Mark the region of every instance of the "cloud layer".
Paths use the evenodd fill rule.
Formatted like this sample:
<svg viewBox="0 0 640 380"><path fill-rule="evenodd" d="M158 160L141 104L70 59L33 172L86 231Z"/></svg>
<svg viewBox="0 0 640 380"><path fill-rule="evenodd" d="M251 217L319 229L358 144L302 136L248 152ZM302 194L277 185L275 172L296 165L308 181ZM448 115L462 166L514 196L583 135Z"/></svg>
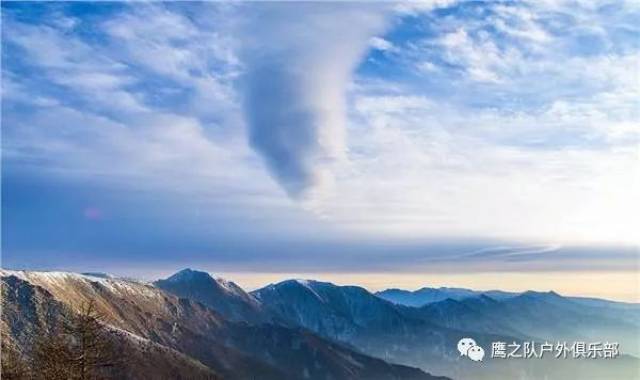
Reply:
<svg viewBox="0 0 640 380"><path fill-rule="evenodd" d="M453 252L439 247L396 245L372 257L373 248L391 240L402 242L430 238L519 241L514 246L603 242L611 245L635 242L638 222L638 108L639 8L636 2L604 1L466 2L438 1L442 8L407 6L389 10L385 5L356 2L345 4L172 2L168 3L49 3L3 2L2 78L3 242L5 257L35 262L66 260L79 263L117 250L125 261L134 250L140 261L189 257L234 266L271 267L354 267L366 257L387 267L401 256L406 269L426 253L438 262ZM482 268L554 268L562 257L555 251L542 254L501 256ZM606 261L604 252L594 262L583 257L563 261L567 268L591 269ZM616 271L634 260L625 254L609 264ZM311 237L319 239L313 250L305 250ZM313 208L298 199L314 198ZM333 179L333 192L322 191Z"/></svg>

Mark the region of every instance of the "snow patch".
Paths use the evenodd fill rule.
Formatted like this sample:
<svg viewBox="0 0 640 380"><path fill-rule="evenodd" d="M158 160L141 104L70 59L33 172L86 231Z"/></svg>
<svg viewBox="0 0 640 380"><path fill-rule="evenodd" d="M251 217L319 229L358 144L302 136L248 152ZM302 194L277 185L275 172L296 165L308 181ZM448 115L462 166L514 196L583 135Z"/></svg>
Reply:
<svg viewBox="0 0 640 380"><path fill-rule="evenodd" d="M292 280L294 281L308 290L316 297L324 302L324 298L314 289L313 285L313 281L308 280L304 279L296 279Z"/></svg>
<svg viewBox="0 0 640 380"><path fill-rule="evenodd" d="M0 269L0 277L14 276L22 280L49 290L53 288L64 288L72 282L81 282L89 286L94 283L97 283L110 292L122 296L134 294L143 296L149 298L158 299L161 295L161 291L147 284L127 279L97 277L93 275L81 274L71 272L55 271L40 271L8 270Z"/></svg>

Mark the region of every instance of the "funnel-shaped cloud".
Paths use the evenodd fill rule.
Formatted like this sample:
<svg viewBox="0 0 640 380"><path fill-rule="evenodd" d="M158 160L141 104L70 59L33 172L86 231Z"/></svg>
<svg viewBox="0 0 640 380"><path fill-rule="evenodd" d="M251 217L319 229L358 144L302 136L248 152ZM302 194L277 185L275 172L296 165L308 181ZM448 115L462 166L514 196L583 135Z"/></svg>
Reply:
<svg viewBox="0 0 640 380"><path fill-rule="evenodd" d="M244 85L244 104L251 146L262 156L273 176L292 197L301 198L328 176L328 164L340 158L344 151L345 141L345 91L352 72L365 52L370 38L382 29L387 5L324 3L269 3L265 4L251 4L251 16L248 20L250 33L243 36L242 54L247 67Z"/></svg>

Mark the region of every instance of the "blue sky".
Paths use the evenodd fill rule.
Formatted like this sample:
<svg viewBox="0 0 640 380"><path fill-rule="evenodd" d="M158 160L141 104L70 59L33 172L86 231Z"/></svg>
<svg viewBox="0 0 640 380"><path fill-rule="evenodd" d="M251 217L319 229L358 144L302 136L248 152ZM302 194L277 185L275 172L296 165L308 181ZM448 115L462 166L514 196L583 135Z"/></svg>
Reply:
<svg viewBox="0 0 640 380"><path fill-rule="evenodd" d="M557 1L518 2L326 3L2 3L2 203L3 261L8 267L93 269L160 268L192 264L235 271L463 271L628 270L637 266L638 184L640 8L635 1Z"/></svg>

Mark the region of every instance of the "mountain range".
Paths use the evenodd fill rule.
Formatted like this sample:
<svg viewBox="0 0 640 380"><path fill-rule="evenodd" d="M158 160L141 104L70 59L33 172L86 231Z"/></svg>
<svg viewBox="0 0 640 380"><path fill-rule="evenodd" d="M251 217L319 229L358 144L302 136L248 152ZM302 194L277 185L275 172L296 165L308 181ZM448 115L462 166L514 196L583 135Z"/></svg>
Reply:
<svg viewBox="0 0 640 380"><path fill-rule="evenodd" d="M523 294L525 292L509 292L498 290L479 291L470 289L462 288L441 287L437 288L424 287L417 290L412 291L394 288L384 290L374 293L379 297L394 303L407 306L418 307L448 299L459 300L485 295L496 300L503 300ZM613 308L619 310L636 310L640 309L639 304L612 301L603 299L584 297L562 297L583 305L598 307ZM530 291L527 293L534 293Z"/></svg>
<svg viewBox="0 0 640 380"><path fill-rule="evenodd" d="M311 280L288 280L250 292L227 280L212 277L207 272L185 269L165 279L147 283L95 273L81 274L62 272L1 271L3 313L0 328L4 338L3 347L26 353L34 335L49 323L49 318L64 309L74 310L80 302L94 300L113 338L134 363L123 369L120 378L174 378L270 379L477 379L514 378L525 379L565 379L570 373L572 378L589 379L615 378L624 380L638 378L638 334L640 323L639 305L592 299L576 299L549 292L478 292L466 289L443 288L410 292L397 289L374 293L358 286L342 286ZM460 356L455 345L462 337L472 337L488 351L492 342L578 340L619 342L623 355L613 360L486 360L480 365Z"/></svg>
<svg viewBox="0 0 640 380"><path fill-rule="evenodd" d="M420 307L427 304L447 300L445 299L460 300L476 296L485 295L497 300L501 300L515 296L517 293L496 290L484 291L478 291L462 288L443 287L437 288L424 287L414 291L410 291L396 288L388 289L374 293L379 297L394 303L407 306Z"/></svg>
<svg viewBox="0 0 640 380"><path fill-rule="evenodd" d="M72 309L81 302L94 301L122 347L135 352L130 355L143 357L150 346L156 349L156 355L142 361L155 370L151 372L140 371L138 363L126 370L128 378L145 378L164 379L184 378L263 379L409 379L422 380L445 379L432 376L418 369L389 363L328 340L304 329L264 323L253 324L227 319L225 314L241 320L235 307L224 308L219 312L196 300L178 297L154 285L127 280L59 272L2 271L3 334L15 349L26 351L33 336L48 323L48 316L66 307ZM239 305L243 302L258 307L258 303L241 290L220 293L222 304ZM192 288L202 280L202 272L184 271L171 278ZM214 280L221 287L225 284Z"/></svg>

